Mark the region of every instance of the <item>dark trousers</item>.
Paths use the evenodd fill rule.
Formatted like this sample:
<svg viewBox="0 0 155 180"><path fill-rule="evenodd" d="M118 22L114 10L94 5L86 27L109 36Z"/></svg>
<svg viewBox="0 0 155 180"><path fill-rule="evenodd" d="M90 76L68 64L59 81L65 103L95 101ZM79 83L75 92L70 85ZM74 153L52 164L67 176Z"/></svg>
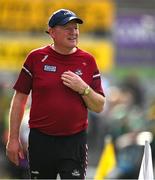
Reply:
<svg viewBox="0 0 155 180"><path fill-rule="evenodd" d="M85 179L86 174L87 162L87 153L88 149L87 146L86 131L83 131L74 135L68 136L52 136L44 134L39 131L35 129L31 129L30 131L29 138L28 155L29 159L30 171L31 179L56 179L58 174L59 174L60 178L63 179Z"/></svg>

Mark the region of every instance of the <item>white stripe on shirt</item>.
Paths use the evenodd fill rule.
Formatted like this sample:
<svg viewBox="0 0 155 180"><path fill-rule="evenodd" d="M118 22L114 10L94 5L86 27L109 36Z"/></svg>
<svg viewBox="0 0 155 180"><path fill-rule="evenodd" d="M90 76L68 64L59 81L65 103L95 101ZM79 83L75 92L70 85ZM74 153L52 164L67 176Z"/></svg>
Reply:
<svg viewBox="0 0 155 180"><path fill-rule="evenodd" d="M93 79L94 78L100 77L100 74L95 74L97 75L93 75Z"/></svg>
<svg viewBox="0 0 155 180"><path fill-rule="evenodd" d="M32 75L30 71L23 66L22 68L32 77Z"/></svg>

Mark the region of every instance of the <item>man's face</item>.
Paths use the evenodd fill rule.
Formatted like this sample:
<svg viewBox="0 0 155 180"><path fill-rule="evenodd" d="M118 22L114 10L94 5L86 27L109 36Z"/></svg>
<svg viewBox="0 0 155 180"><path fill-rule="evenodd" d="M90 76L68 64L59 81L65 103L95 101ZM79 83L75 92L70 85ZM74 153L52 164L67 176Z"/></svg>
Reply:
<svg viewBox="0 0 155 180"><path fill-rule="evenodd" d="M55 45L56 45L62 48L66 48L71 49L77 46L79 34L79 28L77 23L74 19L73 21L71 21L65 25L63 26L57 26L53 28L52 27L50 31L49 29L50 34L54 41Z"/></svg>

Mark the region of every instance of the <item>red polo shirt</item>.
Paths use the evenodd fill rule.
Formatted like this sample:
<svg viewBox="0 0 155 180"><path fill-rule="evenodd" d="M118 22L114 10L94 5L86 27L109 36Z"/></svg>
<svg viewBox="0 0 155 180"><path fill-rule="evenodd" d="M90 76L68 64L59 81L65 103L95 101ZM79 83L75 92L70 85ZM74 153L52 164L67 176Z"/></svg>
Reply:
<svg viewBox="0 0 155 180"><path fill-rule="evenodd" d="M22 69L20 73L17 81L14 86L14 89L20 92L27 94L31 92L32 98L32 102L30 111L30 115L29 124L30 128L36 128L45 133L51 135L70 135L81 131L87 128L88 124L87 115L87 109L81 96L76 92L67 87L62 83L61 76L63 72L69 70L77 74L88 84L97 92L103 95L103 91L101 85L101 81L99 72L94 59L91 55L86 52L79 49L73 54L65 55L60 54L56 52L48 44L48 46L34 50L27 57Z"/></svg>

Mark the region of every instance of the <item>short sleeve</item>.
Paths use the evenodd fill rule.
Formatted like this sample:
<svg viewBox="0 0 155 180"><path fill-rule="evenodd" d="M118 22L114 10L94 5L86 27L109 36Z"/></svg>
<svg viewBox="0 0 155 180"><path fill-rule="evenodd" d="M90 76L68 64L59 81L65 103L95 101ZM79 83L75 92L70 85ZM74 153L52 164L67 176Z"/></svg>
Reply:
<svg viewBox="0 0 155 180"><path fill-rule="evenodd" d="M24 64L23 65L23 66L20 73L19 74L18 78L14 86L12 87L16 90L23 93L28 95L30 92L32 88L33 71L33 64L32 62L33 58L32 54L29 54L26 59Z"/></svg>
<svg viewBox="0 0 155 180"><path fill-rule="evenodd" d="M96 63L94 59L94 65L93 63L94 68L93 66L94 72L93 70L93 75L92 80L93 78L91 85L92 88L98 93L104 96L105 96L102 85L101 80L101 75L98 68Z"/></svg>

